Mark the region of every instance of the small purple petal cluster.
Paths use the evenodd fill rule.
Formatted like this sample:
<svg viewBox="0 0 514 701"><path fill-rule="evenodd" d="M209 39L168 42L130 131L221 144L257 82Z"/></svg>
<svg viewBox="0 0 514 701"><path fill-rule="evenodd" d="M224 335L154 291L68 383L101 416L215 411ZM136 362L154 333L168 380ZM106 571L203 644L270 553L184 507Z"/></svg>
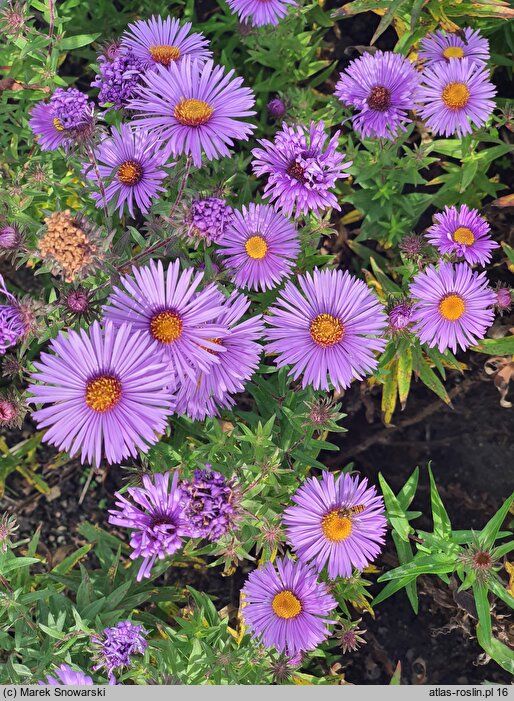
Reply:
<svg viewBox="0 0 514 701"><path fill-rule="evenodd" d="M23 338L27 331L27 326L24 320L20 305L14 296L6 289L3 277L0 274L0 294L5 296L7 304L0 304L0 355L5 354L6 350L15 345Z"/></svg>
<svg viewBox="0 0 514 701"><path fill-rule="evenodd" d="M39 681L38 685L93 685L94 683L92 678L81 671L75 671L67 664L63 664L54 671L57 676L47 675L47 681Z"/></svg>
<svg viewBox="0 0 514 701"><path fill-rule="evenodd" d="M264 189L264 195L288 216L295 212L295 217L312 212L317 215L329 207L340 210L336 197L331 191L338 179L350 176L343 172L352 165L352 161L345 161L345 155L337 151L339 131L327 142L324 122L312 122L309 127L302 124L292 127L284 123L272 142L266 139L257 141L263 147L252 150L254 160L252 167L256 176L269 175L268 180Z"/></svg>
<svg viewBox="0 0 514 701"><path fill-rule="evenodd" d="M192 480L182 481L181 490L184 507L184 514L192 530L197 533L199 537L206 538L211 541L218 541L232 525L236 512L236 501L235 481L226 479L221 473L214 471L208 463L205 469L196 470Z"/></svg>
<svg viewBox="0 0 514 701"><path fill-rule="evenodd" d="M287 110L286 106L283 100L277 97L272 99L268 102L267 107L269 113L272 118L277 120L282 118L285 114Z"/></svg>
<svg viewBox="0 0 514 701"><path fill-rule="evenodd" d="M99 89L98 101L101 106L109 106L109 109L120 109L124 107L129 99L134 96L135 88L139 83L145 64L129 50L125 54L121 54L110 60L103 55L98 58L100 72L90 85Z"/></svg>
<svg viewBox="0 0 514 701"><path fill-rule="evenodd" d="M97 638L95 640L100 646L100 662L93 668L96 670L105 668L107 672L110 684L116 684L114 672L124 667L130 666L133 655L138 654L144 654L148 644L145 638L147 632L142 625L136 625L128 620L119 622L116 626L104 629L103 639Z"/></svg>
<svg viewBox="0 0 514 701"><path fill-rule="evenodd" d="M389 310L388 315L389 328L394 333L400 333L406 329L407 329L412 320L412 304L407 301L403 301L396 304Z"/></svg>
<svg viewBox="0 0 514 701"><path fill-rule="evenodd" d="M208 197L203 199L195 199L192 203L190 216L187 223L188 227L187 233L192 238L199 238L208 244L219 242L223 237L228 226L232 222L233 211L226 201L217 197Z"/></svg>

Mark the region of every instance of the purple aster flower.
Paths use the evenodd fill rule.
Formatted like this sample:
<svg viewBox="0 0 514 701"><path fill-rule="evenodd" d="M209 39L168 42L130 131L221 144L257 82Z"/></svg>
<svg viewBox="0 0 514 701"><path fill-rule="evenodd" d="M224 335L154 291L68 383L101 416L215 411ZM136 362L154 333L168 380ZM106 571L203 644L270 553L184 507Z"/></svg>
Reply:
<svg viewBox="0 0 514 701"><path fill-rule="evenodd" d="M415 301L412 318L415 323L413 330L422 343L427 343L429 347L437 346L442 353L450 347L454 353L459 345L463 350L485 337L486 330L493 323L494 315L492 307L495 302L495 293L489 288L485 273L477 274L465 262L454 265L450 263L441 263L438 270L432 264L415 276L410 288L410 295Z"/></svg>
<svg viewBox="0 0 514 701"><path fill-rule="evenodd" d="M285 115L286 111L286 106L282 99L277 97L272 99L268 102L267 107L269 113L272 118L277 120L281 118Z"/></svg>
<svg viewBox="0 0 514 701"><path fill-rule="evenodd" d="M277 569L269 562L250 573L242 591L242 603L241 614L253 637L258 639L267 647L273 647L289 655L295 655L300 652L314 649L329 636L328 624L335 622L326 618L337 606L337 602L329 593L325 584L317 581L316 573L304 563L287 558L280 558L275 561Z"/></svg>
<svg viewBox="0 0 514 701"><path fill-rule="evenodd" d="M412 320L412 304L404 300L395 304L389 309L388 314L389 329L390 329L392 333L400 333L408 327Z"/></svg>
<svg viewBox="0 0 514 701"><path fill-rule="evenodd" d="M56 677L47 674L47 682L39 681L38 685L93 685L94 683L92 678L86 675L81 671L75 671L67 664L63 664L55 670Z"/></svg>
<svg viewBox="0 0 514 701"><path fill-rule="evenodd" d="M231 12L237 14L240 21L245 23L249 18L251 26L276 25L287 15L289 5L296 6L299 4L293 0L227 0Z"/></svg>
<svg viewBox="0 0 514 701"><path fill-rule="evenodd" d="M193 479L182 481L181 490L185 516L193 531L195 536L205 538L211 541L218 541L231 527L236 516L237 506L236 502L237 496L235 479L227 480L221 473L212 470L208 463L205 469L195 470Z"/></svg>
<svg viewBox="0 0 514 701"><path fill-rule="evenodd" d="M211 322L221 313L223 297L212 283L200 292L196 292L203 278L203 273L194 274L191 268L180 273L180 262L177 258L164 273L162 262L150 261L149 265L138 269L133 267L133 275L121 278L121 288L115 287L104 309L105 317L118 326L129 322L134 329L141 330L148 339L157 341L162 358L173 364L170 370L180 377L185 374L195 378L199 371L207 371L213 363L219 363L218 354L224 352L223 348L211 339L222 339L226 333L226 326Z"/></svg>
<svg viewBox="0 0 514 701"><path fill-rule="evenodd" d="M144 558L137 576L137 581L150 577L151 571L157 557L161 560L177 551L182 546L182 537L190 534L181 501L181 492L178 486L178 472L174 473L170 484L171 472L151 476L143 475L143 487L128 487L129 500L118 492L115 492L117 509L110 510L109 523L131 529L130 544L133 549L130 559Z"/></svg>
<svg viewBox="0 0 514 701"><path fill-rule="evenodd" d="M336 86L335 95L346 105L351 105L360 111L353 117L353 126L364 137L379 137L394 140L400 130L406 131L405 124L411 122L406 113L415 108L415 97L420 81L419 75L410 61L401 55L391 52L378 51L374 54L366 53L350 63L347 69L340 74L340 79Z"/></svg>
<svg viewBox="0 0 514 701"><path fill-rule="evenodd" d="M339 132L334 135L325 147L327 136L324 130L324 122L311 122L310 127L300 124L295 127L291 127L284 123L272 142L266 139L257 141L263 147L252 150L255 160L252 165L254 173L258 176L269 174L268 181L264 189L264 196L270 198L277 208L282 208L287 217L291 215L296 205L295 216L313 211L316 215L328 208L340 209L335 196L330 190L338 179L348 177L343 171L351 166L351 161L344 162L345 155L337 151Z"/></svg>
<svg viewBox="0 0 514 701"><path fill-rule="evenodd" d="M295 226L281 213L266 205L256 205L251 203L247 209L244 205L241 211L235 211L233 218L225 237L219 244L219 251L224 261L224 266L232 272L235 283L238 287L264 291L273 288L290 275L300 250L298 234Z"/></svg>
<svg viewBox="0 0 514 701"><path fill-rule="evenodd" d="M447 62L452 59L461 59L465 57L477 65L484 65L490 57L488 40L482 37L479 31L475 31L468 27L456 33L448 33L440 29L421 40L420 45L419 58L425 60L429 66L442 62Z"/></svg>
<svg viewBox="0 0 514 701"><path fill-rule="evenodd" d="M229 147L233 146L235 139L247 139L256 126L240 120L256 113L251 109L255 101L253 92L242 85L243 78L235 78L233 69L225 75L223 66L214 66L212 59L206 62L191 60L188 55L178 64L171 65L169 69L158 65L155 71L148 72L143 78L146 85L138 87L136 93L137 97L129 102L129 107L136 111L135 118L139 125L152 131L157 131L162 139L169 139L170 146L174 154L191 154L194 164L199 167L202 161L202 150L208 160L230 156Z"/></svg>
<svg viewBox="0 0 514 701"><path fill-rule="evenodd" d="M266 338L271 341L266 347L266 353L276 353L275 363L279 366L292 365L290 373L295 380L303 373L302 386L312 385L316 389L329 389L328 379L336 389L348 387L354 378L361 379L377 367L376 352L384 349L386 341L379 337L385 329L386 319L381 303L362 281L341 270L314 270L312 274L299 275L297 279L303 294L289 281L265 319L272 327L265 332Z"/></svg>
<svg viewBox="0 0 514 701"><path fill-rule="evenodd" d="M131 621L128 620L119 622L116 626L104 629L104 635L103 639L97 638L93 639L101 646L100 655L100 661L93 669L98 669L105 668L108 674L110 684L117 684L113 672L121 668L130 666L132 656L138 653L143 655L147 647L147 643L144 636L147 634L142 625L135 625Z"/></svg>
<svg viewBox="0 0 514 701"><path fill-rule="evenodd" d="M228 392L220 393L216 396L209 395L205 390L201 391L196 390L196 385L192 379L187 377L180 383L179 388L176 394L176 412L178 416L187 415L191 420L204 421L206 417L211 417L220 416L220 409L231 409L236 403L234 399L230 396Z"/></svg>
<svg viewBox="0 0 514 701"><path fill-rule="evenodd" d="M192 203L190 215L187 222L188 226L187 232L189 237L205 240L208 245L212 242L218 242L224 235L228 224L232 221L233 211L231 207L227 204L225 200L214 197L209 197L202 199L195 199Z"/></svg>
<svg viewBox="0 0 514 701"><path fill-rule="evenodd" d="M477 263L485 266L491 259L491 250L499 247L497 243L490 239L490 227L486 220L480 216L476 209L470 209L464 204L458 209L454 207L445 207L444 212L435 214L434 219L438 222L427 230L426 237L432 245L436 247L441 254L454 254L465 259L470 265Z"/></svg>
<svg viewBox="0 0 514 701"><path fill-rule="evenodd" d="M66 336L62 332L49 344L54 354L42 353L40 361L34 362L37 372L32 375L31 403L51 405L32 413L39 428L48 428L43 440L68 452L72 456L81 452L81 461L100 465L103 453L109 463L118 463L129 455L137 457L137 448L144 452L157 441L157 434L163 432L173 408L173 398L169 389L163 387L167 364L160 358L157 345L149 336L126 325L116 328L108 322L103 330L97 321L86 331L81 329L79 333L70 330Z"/></svg>
<svg viewBox="0 0 514 701"><path fill-rule="evenodd" d="M319 573L328 564L328 574L331 579L351 576L353 567L362 570L378 556L385 539L386 519L384 515L384 503L382 497L377 495L375 487L368 488L368 479L361 480L348 474L342 474L336 479L332 472L324 471L321 479L309 477L292 498L296 505L284 510L283 521L286 528L286 537L301 561L312 562Z"/></svg>
<svg viewBox="0 0 514 701"><path fill-rule="evenodd" d="M264 331L261 315L256 316L241 322L242 318L250 306L250 301L243 295L234 291L223 305L222 310L215 319L215 323L225 329L223 337L211 339L215 346L225 351L219 357L219 362L197 376L184 379L177 394L177 414L187 414L192 419L200 420L208 416L218 415L219 409L231 407L235 403L229 395L243 391L245 385L257 368L262 349L258 342L262 337ZM212 354L217 355L217 351L211 350Z"/></svg>
<svg viewBox="0 0 514 701"><path fill-rule="evenodd" d="M54 92L48 103L44 102L37 103L32 110L29 125L35 135L42 150L55 150L61 146L68 150L72 145L82 142L91 136L94 126L94 105L86 95L75 88L62 89L58 88Z"/></svg>
<svg viewBox="0 0 514 701"><path fill-rule="evenodd" d="M151 20L139 20L129 25L122 37L122 46L130 51L148 67L160 65L166 67L179 61L186 56L202 60L208 59L213 53L207 49L209 41L200 33L189 34L193 25L189 22L182 24L175 18L167 17L163 20L160 16L152 16Z"/></svg>
<svg viewBox="0 0 514 701"><path fill-rule="evenodd" d="M23 309L14 295L8 292L2 275L0 275L0 294L4 295L6 299L7 304L0 304L0 355L4 355L7 349L15 345L28 331L27 325L24 319Z"/></svg>
<svg viewBox="0 0 514 701"><path fill-rule="evenodd" d="M95 151L99 174L105 183L105 195L107 202L117 197L116 206L121 218L125 203L131 216L134 217L134 202L143 213L148 212L154 199L159 197L159 193L167 191L161 184L168 174L163 168L169 157L169 152L155 136L144 130L134 129L126 124L121 124L118 131L115 127L111 127L111 137L104 139ZM90 164L84 169L88 179L98 184L96 170ZM103 203L103 195L99 192L93 192L92 197L100 208Z"/></svg>
<svg viewBox="0 0 514 701"><path fill-rule="evenodd" d="M494 110L495 104L491 99L496 93L496 89L490 81L487 69L471 61L467 57L457 61L441 62L425 69L422 75L423 81L418 94L417 102L421 105L420 114L427 127L433 130L436 134L448 136L455 135L460 136L472 132L471 123L478 127L482 127Z"/></svg>
<svg viewBox="0 0 514 701"><path fill-rule="evenodd" d="M135 89L139 82L144 68L144 63L129 50L123 55L118 55L112 61L104 56L98 56L100 72L90 86L99 88L98 101L100 105L111 105L110 109L122 109L128 100L134 95Z"/></svg>

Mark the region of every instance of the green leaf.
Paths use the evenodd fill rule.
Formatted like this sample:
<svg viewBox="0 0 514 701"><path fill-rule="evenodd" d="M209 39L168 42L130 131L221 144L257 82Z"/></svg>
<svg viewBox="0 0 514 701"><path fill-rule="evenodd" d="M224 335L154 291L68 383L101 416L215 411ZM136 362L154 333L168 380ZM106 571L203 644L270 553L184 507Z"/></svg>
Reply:
<svg viewBox="0 0 514 701"><path fill-rule="evenodd" d="M412 474L407 481L398 494L397 498L403 510L406 510L411 504L416 492L418 484L419 476L419 467L416 467Z"/></svg>
<svg viewBox="0 0 514 701"><path fill-rule="evenodd" d="M450 540L452 531L450 519L440 497L435 481L430 464L428 467L430 481L431 493L431 499L432 513L434 525L434 533L445 539Z"/></svg>
<svg viewBox="0 0 514 701"><path fill-rule="evenodd" d="M498 536L498 533L505 519L514 500L514 492L513 492L494 516L493 516L482 530L480 536L480 541L483 548L486 549L491 548Z"/></svg>
<svg viewBox="0 0 514 701"><path fill-rule="evenodd" d="M382 389L381 407L383 420L386 425L390 424L396 406L397 396L397 361L395 360L388 369L388 373L385 377L384 383Z"/></svg>
<svg viewBox="0 0 514 701"><path fill-rule="evenodd" d="M489 638L492 636L492 629L490 605L488 598L488 588L482 584L477 583L472 587L480 624L482 628L483 634Z"/></svg>
<svg viewBox="0 0 514 701"><path fill-rule="evenodd" d="M67 573L82 559L87 555L93 546L90 544L86 544L70 555L62 560L58 565L50 571L54 574L63 575Z"/></svg>
<svg viewBox="0 0 514 701"><path fill-rule="evenodd" d="M400 566L380 576L377 581L380 582L407 577L418 576L422 574L443 574L453 572L455 565L455 558L443 553L441 554L438 553L429 555L418 555L410 562Z"/></svg>
<svg viewBox="0 0 514 701"><path fill-rule="evenodd" d="M482 353L492 355L514 355L514 335L513 335L498 339L485 339L479 342L476 346L472 346L471 350Z"/></svg>
<svg viewBox="0 0 514 701"><path fill-rule="evenodd" d="M396 497L381 473L379 473L379 480L387 511L387 516L393 528L402 540L408 542L410 533L413 531L407 519L404 511L400 505Z"/></svg>
<svg viewBox="0 0 514 701"><path fill-rule="evenodd" d="M398 662L390 682L390 685L401 685L401 663L399 660Z"/></svg>
<svg viewBox="0 0 514 701"><path fill-rule="evenodd" d="M397 369L397 376L398 392L402 411L404 410L408 396L410 388L413 363L411 348L406 348L404 352L399 355Z"/></svg>
<svg viewBox="0 0 514 701"><path fill-rule="evenodd" d="M59 44L59 48L63 51L68 51L85 46L91 43L97 39L102 33L95 33L93 34L87 34L79 35L68 37L62 39Z"/></svg>
<svg viewBox="0 0 514 701"><path fill-rule="evenodd" d="M476 632L478 641L481 646L489 656L497 662L500 666L511 674L514 674L514 652L505 645L496 639L486 634L479 623L476 628Z"/></svg>

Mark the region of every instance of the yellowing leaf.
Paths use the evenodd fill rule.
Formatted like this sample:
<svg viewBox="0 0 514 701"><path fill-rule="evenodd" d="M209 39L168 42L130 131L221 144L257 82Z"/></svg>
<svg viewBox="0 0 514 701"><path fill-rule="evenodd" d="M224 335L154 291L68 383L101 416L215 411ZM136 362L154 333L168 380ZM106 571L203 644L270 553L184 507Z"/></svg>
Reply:
<svg viewBox="0 0 514 701"><path fill-rule="evenodd" d="M509 577L509 583L506 589L508 593L512 596L514 596L514 564L507 561L504 563L504 567Z"/></svg>

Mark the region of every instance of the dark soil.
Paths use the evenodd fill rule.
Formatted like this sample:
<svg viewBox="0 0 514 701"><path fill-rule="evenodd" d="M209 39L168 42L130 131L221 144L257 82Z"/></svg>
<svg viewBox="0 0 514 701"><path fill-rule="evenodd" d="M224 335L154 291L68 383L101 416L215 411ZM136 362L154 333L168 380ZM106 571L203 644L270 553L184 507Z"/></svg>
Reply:
<svg viewBox="0 0 514 701"><path fill-rule="evenodd" d="M417 465L421 468L420 486L413 508L430 513L427 464L431 460L437 484L455 529L482 528L512 490L513 410L500 408L498 391L480 369L487 356L474 356L466 376L450 375L447 385L453 396L453 408L447 407L421 385L414 386L404 414L395 415L396 427L385 428L380 421L379 395L362 395L360 387L355 385L342 399L343 411L349 415L343 422L349 432L329 438L340 445L340 452L325 455L326 466L336 470L353 461L355 468L375 482L380 471L397 492ZM422 577L419 581L420 611L416 617L403 591L378 606L375 619L364 613L361 627L367 628L366 645L355 653L341 655L339 671L353 684L387 684L399 662L403 684L481 683L485 681L510 683L512 678L495 663L486 661L474 637L474 620L470 602L456 596L437 578ZM80 504L79 500L89 472L75 461L54 469L50 465L55 454L50 450L41 457L42 474L52 489L48 499L15 474L10 476L4 499L0 501L0 511L6 509L18 515L21 538L42 527L41 550L51 564L56 564L80 544L76 527L86 520L106 527L106 510L112 503L114 491L121 486L124 475L118 468L93 479ZM239 590L247 571L238 570L232 578L222 578L219 569L194 570L180 569L167 575L183 584L190 584L216 597L219 608L229 603L238 606ZM331 56L339 59L339 71L356 55L350 47L368 44L378 23L377 15L367 14L339 22L337 32L329 37ZM386 550L376 564L381 570L396 566L397 560L392 539L388 538ZM505 213L490 211L496 221L498 238L508 239L510 224ZM9 281L30 292L32 276L19 271ZM28 421L21 432L14 432L7 438L10 446L36 430ZM377 42L378 48L390 49L394 43L394 33L390 28ZM513 625L500 621L497 633L514 642ZM426 515L419 522L419 528L432 529ZM207 15L212 8L209 2L204 3ZM503 182L513 175L500 173ZM373 585L371 592L378 593L380 585Z"/></svg>

